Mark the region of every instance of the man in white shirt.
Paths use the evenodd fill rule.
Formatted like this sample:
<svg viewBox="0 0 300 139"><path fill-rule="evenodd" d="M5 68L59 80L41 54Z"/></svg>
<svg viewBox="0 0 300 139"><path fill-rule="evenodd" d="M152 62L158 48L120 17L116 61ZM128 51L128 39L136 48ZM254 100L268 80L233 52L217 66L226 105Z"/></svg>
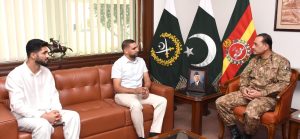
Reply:
<svg viewBox="0 0 300 139"><path fill-rule="evenodd" d="M9 91L10 105L11 110L13 114L16 118L18 123L19 131L32 132L32 139L50 139L51 135L54 131L54 126L58 124L64 124L63 128L64 132L64 137L67 139L79 139L80 127L80 120L78 112L67 110L62 110L61 104L59 100L59 96L58 92L55 87L54 79L49 69L43 66L47 65L49 55L48 54L48 43L42 40L38 39L32 39L27 43L26 48L27 55L28 59L21 65L12 70L7 77L5 87Z"/></svg>
<svg viewBox="0 0 300 139"><path fill-rule="evenodd" d="M140 139L145 138L144 129L143 123L144 123L142 110L143 108L142 104L151 104L154 108L154 113L152 125L150 131L150 136L154 136L161 132L162 125L167 103L167 100L163 97L152 94L148 91L151 85L151 82L146 65L144 60L138 56L139 49L137 43L133 40L124 40L122 44L122 48L124 55L115 62L112 68L111 78L113 79L114 90L116 91L115 99L116 103L130 108L131 116L132 121L138 136Z"/></svg>

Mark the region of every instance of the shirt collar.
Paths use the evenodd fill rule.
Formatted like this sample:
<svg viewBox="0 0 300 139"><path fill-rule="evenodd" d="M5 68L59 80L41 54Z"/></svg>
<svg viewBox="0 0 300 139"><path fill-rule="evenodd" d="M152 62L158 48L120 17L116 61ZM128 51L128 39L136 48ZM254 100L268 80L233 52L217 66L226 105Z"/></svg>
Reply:
<svg viewBox="0 0 300 139"><path fill-rule="evenodd" d="M260 56L257 58L263 60L272 59L274 52L271 52L270 56L264 59Z"/></svg>
<svg viewBox="0 0 300 139"><path fill-rule="evenodd" d="M124 61L127 63L131 63L135 64L139 61L138 60L136 57L134 61L132 61L129 59L124 55L123 54Z"/></svg>
<svg viewBox="0 0 300 139"><path fill-rule="evenodd" d="M35 74L33 73L26 63L28 61L26 60L23 64L23 65L25 68L26 72L33 76L38 76L42 71L42 66L40 66L40 70Z"/></svg>

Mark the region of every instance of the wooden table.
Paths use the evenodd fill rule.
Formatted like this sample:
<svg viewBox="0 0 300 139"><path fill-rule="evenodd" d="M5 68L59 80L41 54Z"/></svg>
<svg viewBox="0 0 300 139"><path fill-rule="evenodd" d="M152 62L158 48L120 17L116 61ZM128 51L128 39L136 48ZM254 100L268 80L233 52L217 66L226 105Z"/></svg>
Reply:
<svg viewBox="0 0 300 139"><path fill-rule="evenodd" d="M300 116L300 111L295 111L297 112L292 113L290 117L289 124L289 137L287 138L292 139L297 139L298 135L298 130L300 126L300 119L299 114Z"/></svg>
<svg viewBox="0 0 300 139"><path fill-rule="evenodd" d="M186 130L176 129L175 130L169 131L158 135L153 137L147 138L148 139L184 139L182 138L187 139L206 139L205 137L201 136Z"/></svg>
<svg viewBox="0 0 300 139"><path fill-rule="evenodd" d="M202 135L202 118L204 111L204 106L207 106L207 103L213 100L224 94L222 93L195 93L183 91L175 91L175 101L177 101L190 104L192 105L192 112L191 131L200 135Z"/></svg>

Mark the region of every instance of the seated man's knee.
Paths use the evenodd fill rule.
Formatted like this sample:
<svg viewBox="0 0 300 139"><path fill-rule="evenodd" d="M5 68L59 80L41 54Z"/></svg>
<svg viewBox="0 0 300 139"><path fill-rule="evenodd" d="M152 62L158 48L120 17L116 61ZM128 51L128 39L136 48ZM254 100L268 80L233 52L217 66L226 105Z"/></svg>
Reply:
<svg viewBox="0 0 300 139"><path fill-rule="evenodd" d="M160 97L160 100L161 104L166 105L167 105L167 99L164 97Z"/></svg>
<svg viewBox="0 0 300 139"><path fill-rule="evenodd" d="M266 108L263 105L259 100L260 99L255 99L251 101L247 106L245 112L245 117L247 116L248 118L255 119L259 119L261 115L265 112Z"/></svg>
<svg viewBox="0 0 300 139"><path fill-rule="evenodd" d="M80 118L78 117L80 117L78 113L79 112L73 111L69 111L70 115L72 115L72 117Z"/></svg>
<svg viewBox="0 0 300 139"><path fill-rule="evenodd" d="M245 118L250 119L259 119L260 118L258 114L254 111L251 111L250 109L250 111L246 109L245 113L244 114Z"/></svg>
<svg viewBox="0 0 300 139"><path fill-rule="evenodd" d="M136 101L134 102L132 102L130 106L130 110L133 111L140 110L140 112L143 108L142 104L140 102Z"/></svg>
<svg viewBox="0 0 300 139"><path fill-rule="evenodd" d="M224 104L224 96L222 96L218 98L215 102L217 106L220 106Z"/></svg>
<svg viewBox="0 0 300 139"><path fill-rule="evenodd" d="M74 111L71 111L69 112L71 116L74 121L80 121L80 116L78 112Z"/></svg>

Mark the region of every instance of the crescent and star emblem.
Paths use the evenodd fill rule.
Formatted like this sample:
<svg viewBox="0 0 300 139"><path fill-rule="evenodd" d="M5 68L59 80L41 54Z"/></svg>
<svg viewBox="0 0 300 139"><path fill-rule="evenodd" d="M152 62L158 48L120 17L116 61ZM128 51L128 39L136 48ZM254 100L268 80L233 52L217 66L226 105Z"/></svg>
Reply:
<svg viewBox="0 0 300 139"><path fill-rule="evenodd" d="M164 53L165 52L166 59L167 58L169 58L169 51L171 51L175 49L173 47L169 48L168 47L167 41L165 37L164 39L164 42L159 42L158 47L158 48L161 50L155 53Z"/></svg>
<svg viewBox="0 0 300 139"><path fill-rule="evenodd" d="M206 59L200 63L195 63L191 64L192 66L201 67L207 66L209 64L213 61L216 55L216 45L213 39L209 36L205 34L199 33L197 34L195 34L189 37L188 40L193 38L197 38L203 40L206 44L208 48L208 53ZM186 50L184 53L186 53L189 58L190 55L194 55L192 51L193 49L194 48L189 48L187 45Z"/></svg>

